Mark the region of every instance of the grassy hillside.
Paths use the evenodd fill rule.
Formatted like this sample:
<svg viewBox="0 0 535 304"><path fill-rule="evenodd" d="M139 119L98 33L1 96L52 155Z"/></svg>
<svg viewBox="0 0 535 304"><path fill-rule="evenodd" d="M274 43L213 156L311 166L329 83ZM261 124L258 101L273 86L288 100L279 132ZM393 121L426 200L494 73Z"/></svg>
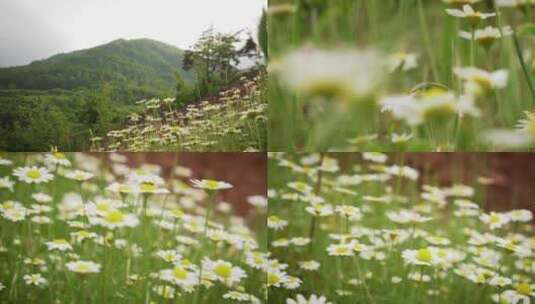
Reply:
<svg viewBox="0 0 535 304"><path fill-rule="evenodd" d="M265 151L267 147L267 132L266 128L267 118L267 101L263 92L263 84L266 76L264 70L242 74L241 80L211 96L204 96L202 102L194 104L189 104L185 107L176 107L173 98L160 99L156 98L144 100L137 103L142 109L121 119L125 123L122 128L110 131L103 137L97 136L92 138L91 151L98 151L209 151L229 152L246 151Z"/></svg>

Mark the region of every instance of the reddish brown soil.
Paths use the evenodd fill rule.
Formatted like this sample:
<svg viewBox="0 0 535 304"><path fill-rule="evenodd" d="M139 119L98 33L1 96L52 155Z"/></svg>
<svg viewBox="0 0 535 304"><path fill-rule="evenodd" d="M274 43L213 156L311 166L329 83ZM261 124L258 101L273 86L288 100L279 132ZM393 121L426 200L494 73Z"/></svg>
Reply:
<svg viewBox="0 0 535 304"><path fill-rule="evenodd" d="M418 169L423 174L420 183L438 183L442 186L448 186L454 183L464 182L468 185L473 185L478 176L485 176L493 179L493 184L486 187L485 200L480 202L492 210L509 210L513 208L526 208L535 212L535 153L404 153L405 163ZM342 168L349 168L353 165L359 163L361 158L358 153L335 153ZM402 155L390 152L389 159L399 161Z"/></svg>
<svg viewBox="0 0 535 304"><path fill-rule="evenodd" d="M489 209L496 210L509 210L513 208L526 208L535 212L535 153L409 153L406 158L410 164L436 176L440 184L447 185L456 182L463 181L470 184L479 176L491 177L494 183L487 187L486 202Z"/></svg>
<svg viewBox="0 0 535 304"><path fill-rule="evenodd" d="M266 153L123 153L129 157L131 165L136 166L143 163L150 163L162 165L164 171L163 175L168 177L175 164L187 167L193 170L193 174L192 178L209 178L228 182L235 186L233 189L222 191L220 193L220 198L225 201L232 204L235 210L241 215L245 215L249 209L247 201L247 197L253 195L266 195L267 191L267 179L266 175L267 165Z"/></svg>

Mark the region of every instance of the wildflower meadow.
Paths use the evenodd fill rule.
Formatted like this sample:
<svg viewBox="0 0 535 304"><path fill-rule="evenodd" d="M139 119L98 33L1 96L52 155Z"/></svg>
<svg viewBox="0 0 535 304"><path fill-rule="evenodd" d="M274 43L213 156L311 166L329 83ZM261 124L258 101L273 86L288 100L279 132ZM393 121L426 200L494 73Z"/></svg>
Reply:
<svg viewBox="0 0 535 304"><path fill-rule="evenodd" d="M484 156L480 156L477 173L452 172L449 179L441 178L425 155L368 153L355 153L293 154L271 153L269 163L268 248L273 260L268 271L269 302L293 304L362 303L531 303L535 297L535 240L532 211L518 205L515 195L503 196L498 200L489 196L489 189L496 183L502 183L486 165ZM407 165L407 158L418 159L418 168ZM490 201L498 201L501 211L495 211L496 205L488 205ZM461 176L469 176L468 182L462 182ZM508 183L514 185L519 179ZM531 163L523 166L531 168Z"/></svg>
<svg viewBox="0 0 535 304"><path fill-rule="evenodd" d="M266 150L267 142L267 132L266 128L267 114L267 103L261 90L263 76L259 75L249 79L244 76L239 84L229 89L219 92L214 98L176 109L175 98L159 99L147 99L136 102L146 109L140 113L134 113L129 116L127 126L123 129L109 131L104 138L96 136L91 138L91 150L98 151L197 151L206 152L243 151L250 152Z"/></svg>
<svg viewBox="0 0 535 304"><path fill-rule="evenodd" d="M209 179L194 179L214 173L194 172L190 168L175 164L164 172L162 166L141 162L134 166L127 156L120 154L104 154L60 153L30 154L5 154L0 160L0 303L264 303L266 298L265 278L268 254L266 250L265 221L267 200L263 192L246 198L247 212L238 215L236 202L223 202L221 196L225 192L239 191L242 185Z"/></svg>
<svg viewBox="0 0 535 304"><path fill-rule="evenodd" d="M403 0L351 0L329 1L299 0L271 0L268 8L270 81L268 86L270 143L268 151L476 151L531 150L535 142L535 24L535 2L530 0Z"/></svg>

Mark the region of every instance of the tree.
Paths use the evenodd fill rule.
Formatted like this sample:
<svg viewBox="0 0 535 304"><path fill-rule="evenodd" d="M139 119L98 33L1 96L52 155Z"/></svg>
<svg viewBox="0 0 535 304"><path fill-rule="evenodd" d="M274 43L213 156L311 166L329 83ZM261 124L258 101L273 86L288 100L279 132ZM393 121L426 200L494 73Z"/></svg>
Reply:
<svg viewBox="0 0 535 304"><path fill-rule="evenodd" d="M175 104L179 107L180 107L189 103L193 101L192 91L190 87L184 80L180 73L176 72L175 71L176 87L176 93Z"/></svg>
<svg viewBox="0 0 535 304"><path fill-rule="evenodd" d="M203 32L201 36L191 49L184 54L183 65L183 70L188 70L192 69L195 71L199 88L202 94L209 93L223 85L227 85L232 82L237 74L237 70L235 66L239 63L239 55L236 49L235 45L239 40L236 36L240 33L230 34L215 33L212 27Z"/></svg>

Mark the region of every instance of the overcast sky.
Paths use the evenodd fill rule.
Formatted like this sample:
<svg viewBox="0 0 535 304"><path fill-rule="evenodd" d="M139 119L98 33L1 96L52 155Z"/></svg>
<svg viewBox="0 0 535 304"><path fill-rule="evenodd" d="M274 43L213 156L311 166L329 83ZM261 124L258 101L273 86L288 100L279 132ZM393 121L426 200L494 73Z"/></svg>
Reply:
<svg viewBox="0 0 535 304"><path fill-rule="evenodd" d="M43 59L58 53L87 48L106 43L119 38L151 38L183 48L191 46L203 31L212 24L217 31L231 33L245 28L256 34L256 26L261 14L262 8L266 7L266 0L45 0L0 0L0 66L11 66L27 64L38 59Z"/></svg>

